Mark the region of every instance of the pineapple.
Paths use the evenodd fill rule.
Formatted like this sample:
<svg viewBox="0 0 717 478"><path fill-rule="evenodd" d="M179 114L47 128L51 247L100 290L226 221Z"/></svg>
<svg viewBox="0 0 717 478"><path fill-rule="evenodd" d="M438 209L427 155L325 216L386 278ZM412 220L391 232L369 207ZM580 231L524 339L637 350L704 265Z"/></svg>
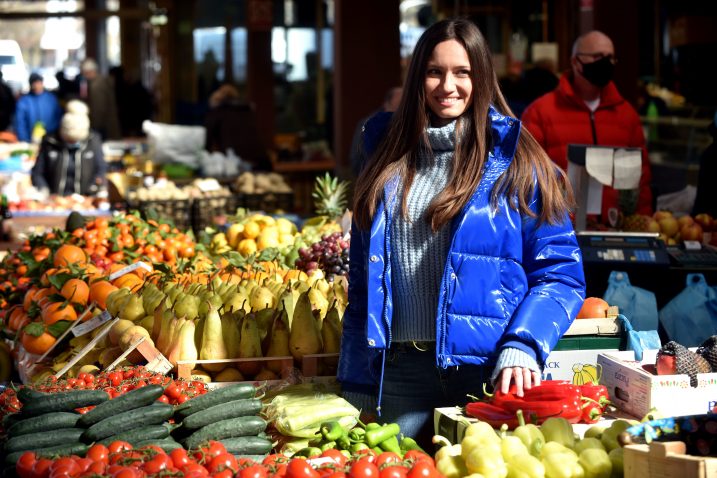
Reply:
<svg viewBox="0 0 717 478"><path fill-rule="evenodd" d="M327 216L332 219L340 217L344 212L348 204L347 196L349 181L339 181L338 178L333 177L327 172L324 177L317 177L314 190L312 196L315 200L314 205L317 215L323 216Z"/></svg>

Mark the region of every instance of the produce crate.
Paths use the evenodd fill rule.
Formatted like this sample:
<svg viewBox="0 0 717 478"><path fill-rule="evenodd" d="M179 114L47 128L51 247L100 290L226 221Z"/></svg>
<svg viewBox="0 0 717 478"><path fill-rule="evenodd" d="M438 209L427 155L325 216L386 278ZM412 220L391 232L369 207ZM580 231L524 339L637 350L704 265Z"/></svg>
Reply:
<svg viewBox="0 0 717 478"><path fill-rule="evenodd" d="M226 216L235 214L237 207L237 200L235 196L231 195L223 195L221 196L205 197L195 198L192 203L191 208L191 217L192 229L196 235L207 227L226 224Z"/></svg>
<svg viewBox="0 0 717 478"><path fill-rule="evenodd" d="M685 454L686 447L685 442L654 442L649 445L629 445L624 447L624 478L705 478L717 476L717 458L692 456Z"/></svg>
<svg viewBox="0 0 717 478"><path fill-rule="evenodd" d="M273 213L279 211L289 212L293 210L294 204L294 196L292 192L286 193L274 193L252 194L238 193L236 197L237 199L237 207L242 207L252 211L263 211L267 213Z"/></svg>
<svg viewBox="0 0 717 478"><path fill-rule="evenodd" d="M192 226L191 217L191 201L188 199L172 199L170 200L147 200L134 202L128 201L128 208L138 210L144 219L151 217L155 214L161 219L170 221L180 230L185 231Z"/></svg>

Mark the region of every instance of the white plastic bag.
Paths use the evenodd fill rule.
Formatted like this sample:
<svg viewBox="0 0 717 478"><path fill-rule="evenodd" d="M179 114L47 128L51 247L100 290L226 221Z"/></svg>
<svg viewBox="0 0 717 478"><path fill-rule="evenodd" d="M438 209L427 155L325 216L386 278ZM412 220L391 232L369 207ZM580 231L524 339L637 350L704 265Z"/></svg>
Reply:
<svg viewBox="0 0 717 478"><path fill-rule="evenodd" d="M153 153L153 159L156 164L180 163L195 169L199 168L201 155L204 150L206 134L205 128L201 126L194 126L174 125L152 122L146 119L143 123L143 131L148 135L148 142Z"/></svg>

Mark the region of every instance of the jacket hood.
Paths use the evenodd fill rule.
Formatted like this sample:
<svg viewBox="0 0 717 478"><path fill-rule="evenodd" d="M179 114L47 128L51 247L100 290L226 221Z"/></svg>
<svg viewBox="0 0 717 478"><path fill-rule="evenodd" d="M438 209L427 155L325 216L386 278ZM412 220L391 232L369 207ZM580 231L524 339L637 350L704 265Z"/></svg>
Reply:
<svg viewBox="0 0 717 478"><path fill-rule="evenodd" d="M571 70L564 72L560 79L557 91L558 95L564 98L565 100L579 105L583 108L587 109L584 100L578 95L574 89L572 81L574 76ZM598 109L605 107L611 107L624 102L624 98L620 95L614 82L610 81L601 91L600 102Z"/></svg>

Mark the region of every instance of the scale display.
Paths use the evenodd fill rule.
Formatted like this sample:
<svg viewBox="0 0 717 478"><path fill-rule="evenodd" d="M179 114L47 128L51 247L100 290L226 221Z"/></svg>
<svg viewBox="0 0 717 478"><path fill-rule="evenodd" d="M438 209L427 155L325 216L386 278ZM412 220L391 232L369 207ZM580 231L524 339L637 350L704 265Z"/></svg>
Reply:
<svg viewBox="0 0 717 478"><path fill-rule="evenodd" d="M669 266L670 262L669 256L662 241L660 241L657 234L652 234L609 232L579 232L578 240L583 256L583 262L588 263L615 263Z"/></svg>

